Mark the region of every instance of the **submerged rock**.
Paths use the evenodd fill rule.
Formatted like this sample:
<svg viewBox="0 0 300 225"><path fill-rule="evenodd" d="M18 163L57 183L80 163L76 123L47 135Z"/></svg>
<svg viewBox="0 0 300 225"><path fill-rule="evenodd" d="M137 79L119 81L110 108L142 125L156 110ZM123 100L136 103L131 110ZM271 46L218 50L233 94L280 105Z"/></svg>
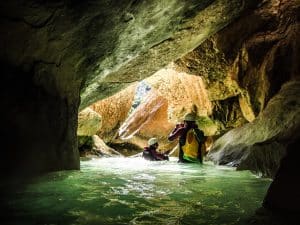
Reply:
<svg viewBox="0 0 300 225"><path fill-rule="evenodd" d="M107 145L106 144L99 136L95 135L92 136L93 142L93 151L96 152L102 156L122 156L122 154Z"/></svg>
<svg viewBox="0 0 300 225"><path fill-rule="evenodd" d="M123 155L114 149L104 143L105 142L96 135L92 135L94 136L80 136L78 137L79 143L78 143L80 155L82 157L88 158L99 157L106 157L119 156L123 156Z"/></svg>

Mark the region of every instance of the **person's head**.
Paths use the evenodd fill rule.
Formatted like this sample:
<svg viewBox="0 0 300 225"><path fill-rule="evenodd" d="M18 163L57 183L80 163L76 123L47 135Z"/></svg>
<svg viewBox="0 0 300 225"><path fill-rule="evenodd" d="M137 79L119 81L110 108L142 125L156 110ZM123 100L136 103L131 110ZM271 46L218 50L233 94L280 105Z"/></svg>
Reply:
<svg viewBox="0 0 300 225"><path fill-rule="evenodd" d="M188 124L186 125L193 124L194 124L196 120L196 115L193 113L186 113L184 117L184 123Z"/></svg>
<svg viewBox="0 0 300 225"><path fill-rule="evenodd" d="M152 146L156 148L158 147L158 142L157 138L150 138L148 141L148 146L151 147Z"/></svg>

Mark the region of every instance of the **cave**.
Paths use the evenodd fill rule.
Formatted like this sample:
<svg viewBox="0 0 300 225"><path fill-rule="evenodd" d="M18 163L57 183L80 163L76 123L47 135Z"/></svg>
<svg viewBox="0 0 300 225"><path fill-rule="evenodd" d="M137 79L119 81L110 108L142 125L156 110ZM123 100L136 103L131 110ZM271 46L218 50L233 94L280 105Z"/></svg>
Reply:
<svg viewBox="0 0 300 225"><path fill-rule="evenodd" d="M104 111L105 102L124 98L124 107L129 110L130 104L125 107L125 103L132 102L137 84L146 81L163 93L165 98L154 96L155 100L152 104L161 103L164 114L170 107L165 102L170 92L163 92L162 84L174 81L175 73L190 86L181 88L193 95L191 109L198 94L205 97L198 108L203 124L218 123L217 127L206 131L215 140L206 158L218 165L231 165L240 170L249 170L264 177L271 177L273 181L261 203L263 208L277 213L296 214L300 212L299 175L296 161L299 157L300 105L300 44L300 4L298 0L209 0L199 1L193 0L143 1L130 0L118 1L99 1L95 0L81 1L58 0L50 1L28 0L1 1L0 35L1 93L3 105L1 112L2 123L1 140L4 145L1 160L1 182L5 183L14 178L29 178L54 171L80 170L80 159L77 140L78 114L88 107L96 111L98 101ZM122 123L116 118L116 124L103 131L109 143ZM164 134L184 113L181 106L177 108L173 105L176 112L172 114L171 122L160 135ZM193 85L205 86L205 92L197 93ZM142 131L140 137L146 138L154 133ZM119 118L126 119L122 113Z"/></svg>

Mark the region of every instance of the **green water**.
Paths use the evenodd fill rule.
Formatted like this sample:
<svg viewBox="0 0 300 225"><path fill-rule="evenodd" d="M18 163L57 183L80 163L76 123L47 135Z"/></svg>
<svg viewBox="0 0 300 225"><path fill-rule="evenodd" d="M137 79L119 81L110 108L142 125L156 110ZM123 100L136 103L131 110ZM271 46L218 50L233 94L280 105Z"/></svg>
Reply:
<svg viewBox="0 0 300 225"><path fill-rule="evenodd" d="M7 224L41 224L45 225L55 224L94 225L109 224L113 225L126 224L192 224L218 225L241 224L248 224L249 218L260 205L271 180L259 178L247 171L239 171L226 167L217 167L210 164L199 165L195 164L178 164L175 158L164 162L152 162L137 158L106 158L81 162L81 171L68 171L52 173L30 181L25 187L17 188L15 194L10 194L8 204L8 213L0 219Z"/></svg>

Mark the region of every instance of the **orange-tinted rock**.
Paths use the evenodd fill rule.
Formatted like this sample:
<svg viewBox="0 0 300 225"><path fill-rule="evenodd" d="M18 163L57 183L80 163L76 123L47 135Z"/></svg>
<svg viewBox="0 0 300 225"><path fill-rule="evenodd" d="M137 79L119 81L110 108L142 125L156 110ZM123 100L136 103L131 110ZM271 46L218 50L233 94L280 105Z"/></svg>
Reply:
<svg viewBox="0 0 300 225"><path fill-rule="evenodd" d="M168 68L163 69L144 81L145 85L149 85L151 89L140 101L137 105L135 101L136 108L132 108L133 100L137 85L132 85L121 92L107 99L95 103L90 107L102 116L102 128L98 133L105 141L120 142L122 139L135 144L141 147L147 145L147 140L152 137L157 137L160 141L160 147L163 149L172 149L177 143L171 143L167 140L167 136L173 128L176 122L182 121L184 113L194 110L200 116L207 116L211 114L212 110L212 106L206 92L204 84L201 77L191 75L181 72L176 71L171 64Z"/></svg>
<svg viewBox="0 0 300 225"><path fill-rule="evenodd" d="M152 87L156 89L163 97L167 99L168 103L168 120L174 124L175 123L182 120L185 113L191 111L196 110L198 115L205 116L212 114L212 106L208 94L206 90L205 85L201 77L177 71L175 67L171 64L166 68L159 71L152 76L145 80L150 83Z"/></svg>
<svg viewBox="0 0 300 225"><path fill-rule="evenodd" d="M99 101L89 107L101 115L102 119L102 124L101 128L97 134L106 142L112 140L115 135L119 127L126 119L129 111L131 107L135 92L136 85L132 85L120 92L106 99Z"/></svg>
<svg viewBox="0 0 300 225"><path fill-rule="evenodd" d="M165 98L157 94L157 92L152 90L147 96L143 103L140 104L132 113L122 125L119 130L119 134L120 138L124 140L131 139L133 136L142 137L143 143L139 143L136 139L134 142L138 144L146 146L147 139L153 136L158 137L162 137L165 142L165 137L172 125L167 121L167 107L168 103Z"/></svg>

